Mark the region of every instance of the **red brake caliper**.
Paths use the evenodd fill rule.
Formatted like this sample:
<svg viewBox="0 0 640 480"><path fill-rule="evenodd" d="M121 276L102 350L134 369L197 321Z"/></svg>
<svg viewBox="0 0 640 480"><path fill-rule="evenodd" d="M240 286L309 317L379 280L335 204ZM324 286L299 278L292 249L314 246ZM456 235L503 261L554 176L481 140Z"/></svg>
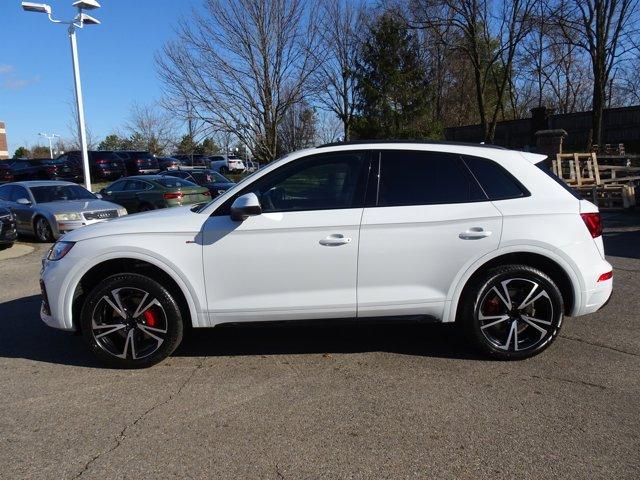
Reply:
<svg viewBox="0 0 640 480"><path fill-rule="evenodd" d="M157 322L157 319L155 314L152 309L149 309L144 312L144 316L146 324L151 327L155 327Z"/></svg>

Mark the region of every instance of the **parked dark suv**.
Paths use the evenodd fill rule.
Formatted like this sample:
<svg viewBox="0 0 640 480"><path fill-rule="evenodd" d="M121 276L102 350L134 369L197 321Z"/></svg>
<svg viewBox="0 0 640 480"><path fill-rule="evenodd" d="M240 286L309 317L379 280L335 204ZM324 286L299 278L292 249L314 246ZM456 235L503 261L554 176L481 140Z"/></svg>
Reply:
<svg viewBox="0 0 640 480"><path fill-rule="evenodd" d="M54 180L62 180L76 182L80 180L81 176L81 172L77 172L68 162L63 159L55 159L44 158L40 159L32 159L27 162L32 166L38 168L38 172L37 176L31 179Z"/></svg>
<svg viewBox="0 0 640 480"><path fill-rule="evenodd" d="M124 160L128 174L130 175L153 174L161 171L157 160L149 151L116 151L115 153Z"/></svg>
<svg viewBox="0 0 640 480"><path fill-rule="evenodd" d="M114 180L126 175L126 169L123 160L113 152L109 151L88 151L90 173L93 180ZM84 178L83 171L82 157L80 151L70 151L61 155L56 159L67 162L71 167L80 180Z"/></svg>

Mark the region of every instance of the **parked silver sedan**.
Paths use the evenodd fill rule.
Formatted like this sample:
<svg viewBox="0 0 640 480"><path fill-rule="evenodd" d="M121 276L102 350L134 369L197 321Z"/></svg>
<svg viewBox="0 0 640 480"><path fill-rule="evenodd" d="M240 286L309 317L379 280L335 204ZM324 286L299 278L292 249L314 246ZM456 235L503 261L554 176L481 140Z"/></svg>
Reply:
<svg viewBox="0 0 640 480"><path fill-rule="evenodd" d="M10 208L14 213L18 233L33 234L41 241L48 242L58 238L65 233L83 226L125 215L127 214L126 209L116 204L102 200L84 188L71 182L55 181L25 181L0 185L0 204Z"/></svg>

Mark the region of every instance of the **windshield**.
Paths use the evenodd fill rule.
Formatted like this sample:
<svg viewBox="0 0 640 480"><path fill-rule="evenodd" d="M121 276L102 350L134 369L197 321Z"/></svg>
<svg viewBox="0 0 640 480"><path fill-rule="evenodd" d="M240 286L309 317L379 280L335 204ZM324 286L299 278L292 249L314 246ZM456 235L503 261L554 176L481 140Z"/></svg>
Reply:
<svg viewBox="0 0 640 480"><path fill-rule="evenodd" d="M44 203L68 200L92 200L97 198L90 192L84 188L77 185L51 185L47 186L29 187L36 203Z"/></svg>
<svg viewBox="0 0 640 480"><path fill-rule="evenodd" d="M175 177L167 176L162 178L157 179L156 181L163 186L169 188L176 188L187 187L185 188L193 187L197 187L197 185L187 180Z"/></svg>

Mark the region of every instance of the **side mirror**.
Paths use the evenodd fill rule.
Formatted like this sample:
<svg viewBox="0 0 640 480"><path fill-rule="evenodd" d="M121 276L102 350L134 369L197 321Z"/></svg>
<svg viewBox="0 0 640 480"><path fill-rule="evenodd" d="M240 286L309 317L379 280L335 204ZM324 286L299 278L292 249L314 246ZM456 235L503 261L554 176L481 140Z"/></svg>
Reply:
<svg viewBox="0 0 640 480"><path fill-rule="evenodd" d="M16 202L17 204L26 206L31 205L31 201L25 198L18 198Z"/></svg>
<svg viewBox="0 0 640 480"><path fill-rule="evenodd" d="M102 193L97 193L95 194L96 198L100 199L104 198L103 197Z"/></svg>
<svg viewBox="0 0 640 480"><path fill-rule="evenodd" d="M252 216L260 215L262 212L261 206L258 197L253 193L248 193L235 199L230 208L231 212L230 213L231 219L235 221L243 221Z"/></svg>

